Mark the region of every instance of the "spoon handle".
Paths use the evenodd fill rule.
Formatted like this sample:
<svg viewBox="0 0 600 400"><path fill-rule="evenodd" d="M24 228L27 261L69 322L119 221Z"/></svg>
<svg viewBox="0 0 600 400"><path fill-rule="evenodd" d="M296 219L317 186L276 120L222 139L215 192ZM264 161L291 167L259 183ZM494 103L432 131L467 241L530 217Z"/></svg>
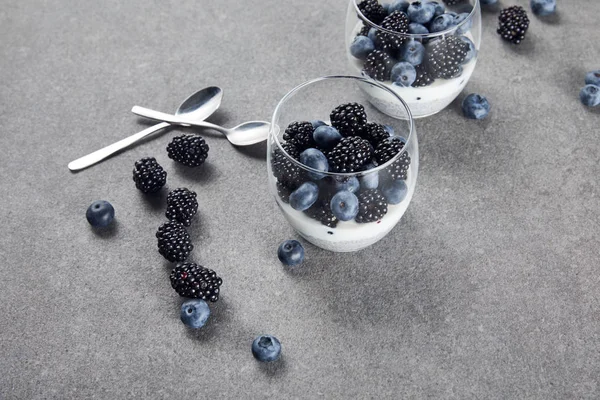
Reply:
<svg viewBox="0 0 600 400"><path fill-rule="evenodd" d="M219 131L223 133L227 133L227 129L217 125L203 121L193 121L182 119L177 116L170 114L157 111L143 107L138 106L134 106L131 111L136 115L148 118L167 122L171 124L186 126L194 126L208 128L213 129Z"/></svg>
<svg viewBox="0 0 600 400"><path fill-rule="evenodd" d="M73 161L68 164L68 168L72 171L81 170L99 162L113 154L129 146L147 136L155 132L170 126L170 123L162 122L119 141L94 152Z"/></svg>

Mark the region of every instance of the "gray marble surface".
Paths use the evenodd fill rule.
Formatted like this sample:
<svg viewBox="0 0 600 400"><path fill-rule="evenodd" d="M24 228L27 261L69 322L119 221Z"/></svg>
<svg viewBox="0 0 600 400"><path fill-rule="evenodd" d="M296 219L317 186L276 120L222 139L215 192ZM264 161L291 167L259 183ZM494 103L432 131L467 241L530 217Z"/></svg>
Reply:
<svg viewBox="0 0 600 400"><path fill-rule="evenodd" d="M73 175L65 166L71 160L148 126L128 112L134 103L169 112L190 92L215 83L225 89L224 103L212 120L231 126L248 119L268 119L279 99L292 87L310 78L347 71L343 45L346 0L150 1L3 0L0 10L0 187L2 203L0 210L0 319L0 399L101 398L482 398L600 398L599 239L600 111L583 108L577 97L586 71L600 68L600 3L595 0L560 1L560 14L546 23L533 16L527 39L519 49L503 44L495 34L497 7L483 14L484 35L479 64L465 91L486 94L494 108L489 118L479 123L462 118L458 101L434 117L418 121L422 165L415 197L401 224L379 244L355 254L332 254L307 245L307 263L295 271L286 271L274 256L279 241L295 236L267 192L264 148L235 149L220 137L206 134L211 150L207 165L193 173L169 161L163 148L179 129L156 137L93 168ZM164 195L147 198L135 189L130 175L134 160L153 154L169 172L168 187L188 186L199 192L199 222L190 230L196 247L191 258L218 271L226 282L207 328L191 333L179 322L180 299L168 284L169 264L156 252L154 234L163 217ZM118 222L111 231L95 235L83 217L88 204L101 197L114 203ZM273 366L259 365L250 354L250 342L258 333L271 333L281 338L285 357Z"/></svg>

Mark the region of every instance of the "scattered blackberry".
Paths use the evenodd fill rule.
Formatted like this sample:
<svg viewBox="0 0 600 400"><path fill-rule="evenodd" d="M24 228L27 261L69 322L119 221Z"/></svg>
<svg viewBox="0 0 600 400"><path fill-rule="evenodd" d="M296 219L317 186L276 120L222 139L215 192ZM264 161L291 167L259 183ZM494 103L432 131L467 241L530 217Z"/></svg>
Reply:
<svg viewBox="0 0 600 400"><path fill-rule="evenodd" d="M358 8L364 16L374 24L379 25L383 21L387 14L385 10L381 4L379 4L377 0L364 0L358 4Z"/></svg>
<svg viewBox="0 0 600 400"><path fill-rule="evenodd" d="M499 18L499 25L496 32L501 35L504 40L512 42L514 44L520 44L522 40L524 40L530 22L524 8L520 6L513 6L501 11Z"/></svg>
<svg viewBox="0 0 600 400"><path fill-rule="evenodd" d="M133 179L138 189L145 193L151 193L156 192L164 186L166 182L167 173L157 162L155 158L151 157L147 157L135 162L133 173Z"/></svg>
<svg viewBox="0 0 600 400"><path fill-rule="evenodd" d="M368 141L359 137L351 136L342 139L329 154L329 161L330 167L333 172L348 173L357 171L365 164L371 160L372 152L372 147Z"/></svg>
<svg viewBox="0 0 600 400"><path fill-rule="evenodd" d="M196 193L185 188L178 188L168 194L167 199L167 205L166 216L169 220L181 223L186 227L191 225L191 218L197 213L198 203L196 199L197 195Z"/></svg>
<svg viewBox="0 0 600 400"><path fill-rule="evenodd" d="M358 196L359 202L359 210L355 220L358 223L365 223L374 222L380 220L388 212L387 202L383 194L378 189L371 189L360 193Z"/></svg>
<svg viewBox="0 0 600 400"><path fill-rule="evenodd" d="M169 221L160 226L156 234L158 241L158 245L159 253L172 262L178 261L180 262L185 260L193 249L193 245L191 244L190 237L185 228L181 223Z"/></svg>
<svg viewBox="0 0 600 400"><path fill-rule="evenodd" d="M216 275L215 271L193 263L184 263L176 266L172 271L170 275L171 284L180 296L191 298L199 298L206 301L216 302L219 298L220 288L222 284L222 279Z"/></svg>
<svg viewBox="0 0 600 400"><path fill-rule="evenodd" d="M367 127L362 137L370 142L373 147L377 147L378 144L384 140L390 137L390 135L386 130L382 124L374 123L372 122L367 124Z"/></svg>
<svg viewBox="0 0 600 400"><path fill-rule="evenodd" d="M399 33L397 34L389 33L382 30L377 30L376 35L378 44L382 50L399 50L402 45L408 40L408 37L400 34L407 34L410 21L408 17L404 12L399 11L395 11L383 19L381 26L386 29L386 30Z"/></svg>
<svg viewBox="0 0 600 400"><path fill-rule="evenodd" d="M437 40L431 44L427 56L427 64L434 78L450 79L456 77L461 69L461 64L465 59L470 48L468 44L456 36L450 36Z"/></svg>
<svg viewBox="0 0 600 400"><path fill-rule="evenodd" d="M420 65L415 67L417 75L415 82L411 85L414 87L423 87L428 86L433 83L434 79L429 72L426 67L422 64Z"/></svg>
<svg viewBox="0 0 600 400"><path fill-rule="evenodd" d="M367 118L364 107L357 103L349 103L340 105L333 110L330 115L331 125L339 131L342 136L360 136L366 127L367 123Z"/></svg>
<svg viewBox="0 0 600 400"><path fill-rule="evenodd" d="M315 147L316 145L313 138L314 128L311 122L305 121L299 122L293 122L287 127L283 136L283 139L292 144L301 152L308 148Z"/></svg>
<svg viewBox="0 0 600 400"><path fill-rule="evenodd" d="M364 72L370 77L377 80L381 81L385 81L390 79L391 71L394 65L394 62L390 55L385 52L381 50L373 50L367 57L364 64Z"/></svg>
<svg viewBox="0 0 600 400"><path fill-rule="evenodd" d="M272 152L271 165L273 174L279 182L288 187L297 187L297 186L303 178L304 174L301 167L290 160L291 157L297 160L299 157L299 151L293 144L285 143L282 146L288 155L284 154L278 147Z"/></svg>
<svg viewBox="0 0 600 400"><path fill-rule="evenodd" d="M208 156L209 146L201 136L197 135L184 135L180 136L174 137L167 147L168 157L179 163L189 167L197 167L203 164Z"/></svg>
<svg viewBox="0 0 600 400"><path fill-rule="evenodd" d="M368 36L369 30L370 32L371 27L367 25L363 25L363 26L357 35L358 36Z"/></svg>

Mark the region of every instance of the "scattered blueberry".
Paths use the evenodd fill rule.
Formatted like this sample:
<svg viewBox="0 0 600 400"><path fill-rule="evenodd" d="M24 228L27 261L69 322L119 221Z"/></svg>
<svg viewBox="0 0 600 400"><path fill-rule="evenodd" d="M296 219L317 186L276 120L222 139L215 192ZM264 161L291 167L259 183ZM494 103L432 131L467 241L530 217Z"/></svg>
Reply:
<svg viewBox="0 0 600 400"><path fill-rule="evenodd" d="M587 85L581 89L580 94L580 99L583 104L589 107L594 107L600 105L600 87L593 85Z"/></svg>
<svg viewBox="0 0 600 400"><path fill-rule="evenodd" d="M182 322L187 326L195 329L203 327L206 323L210 315L210 309L208 305L205 300L199 299L193 299L184 302L181 307L180 317Z"/></svg>
<svg viewBox="0 0 600 400"><path fill-rule="evenodd" d="M392 2L390 6L389 11L391 13L395 11L400 11L406 13L407 10L410 4L410 1L406 0L396 0Z"/></svg>
<svg viewBox="0 0 600 400"><path fill-rule="evenodd" d="M300 155L300 162L305 165L311 168L319 171L328 172L329 170L329 164L327 158L319 149L310 148L303 151ZM320 173L312 172L308 172L308 175L311 179L316 180L322 179L325 175Z"/></svg>
<svg viewBox="0 0 600 400"><path fill-rule="evenodd" d="M464 36L460 36L459 38L469 45L469 51L468 51L466 56L462 63L463 64L465 64L472 60L476 55L477 51L473 42L468 37Z"/></svg>
<svg viewBox="0 0 600 400"><path fill-rule="evenodd" d="M319 191L318 187L315 183L311 182L305 182L298 188L290 194L289 201L290 206L296 210L303 211L311 207L317 200Z"/></svg>
<svg viewBox="0 0 600 400"><path fill-rule="evenodd" d="M596 71L591 71L586 74L585 81L586 84L600 86L600 70L594 70Z"/></svg>
<svg viewBox="0 0 600 400"><path fill-rule="evenodd" d="M556 0L531 0L530 3L533 13L539 16L547 16L552 14L556 12Z"/></svg>
<svg viewBox="0 0 600 400"><path fill-rule="evenodd" d="M407 62L398 62L392 69L391 75L391 79L394 85L405 87L409 87L413 84L416 79L416 71L413 65Z"/></svg>
<svg viewBox="0 0 600 400"><path fill-rule="evenodd" d="M410 63L414 66L419 65L422 63L425 56L425 47L419 42L413 39L402 45L399 52L400 60Z"/></svg>
<svg viewBox="0 0 600 400"><path fill-rule="evenodd" d="M395 180L390 182L383 185L382 190L383 195L385 196L389 204L398 204L404 200L408 192L408 188L404 180Z"/></svg>
<svg viewBox="0 0 600 400"><path fill-rule="evenodd" d="M356 192L360 188L360 184L358 178L354 177L346 177L342 176L333 178L333 185L336 192L343 191Z"/></svg>
<svg viewBox="0 0 600 400"><path fill-rule="evenodd" d="M430 22L434 16L436 10L434 6L428 3L423 2L419 1L414 1L416 2L411 3L407 10L408 16L411 22L415 22L421 24L426 24Z"/></svg>
<svg viewBox="0 0 600 400"><path fill-rule="evenodd" d="M408 28L408 32L411 34L425 34L429 33L429 31L424 25L416 23L410 23Z"/></svg>
<svg viewBox="0 0 600 400"><path fill-rule="evenodd" d="M434 18L445 13L445 6L442 4L436 1L430 1L427 3L431 4L434 8Z"/></svg>
<svg viewBox="0 0 600 400"><path fill-rule="evenodd" d="M462 108L464 116L470 119L482 119L486 117L489 113L491 107L489 103L485 97L477 94L470 94L462 101Z"/></svg>
<svg viewBox="0 0 600 400"><path fill-rule="evenodd" d="M99 200L92 203L88 208L86 213L86 217L91 226L97 228L106 227L113 221L115 213L113 206L108 202L103 200Z"/></svg>
<svg viewBox="0 0 600 400"><path fill-rule="evenodd" d="M496 4L498 0L480 0L481 4L484 5L489 5Z"/></svg>
<svg viewBox="0 0 600 400"><path fill-rule="evenodd" d="M355 218L358 213L359 209L359 203L358 199L356 195L348 191L340 191L333 196L330 203L331 210L334 215L338 220L343 221L349 221Z"/></svg>
<svg viewBox="0 0 600 400"><path fill-rule="evenodd" d="M440 32L450 28L450 27L454 25L454 18L447 14L441 14L433 19L429 26L430 32Z"/></svg>
<svg viewBox="0 0 600 400"><path fill-rule="evenodd" d="M454 25L458 25L463 24L457 28L456 32L459 34L464 34L469 31L472 27L472 19L467 17L471 14L467 13L461 13L454 17Z"/></svg>
<svg viewBox="0 0 600 400"><path fill-rule="evenodd" d="M316 128L313 134L314 141L318 144L317 145L325 149L332 149L342 138L342 136L336 128L330 126L324 125Z"/></svg>
<svg viewBox="0 0 600 400"><path fill-rule="evenodd" d="M304 249L301 243L296 240L286 240L279 245L278 252L278 257L281 262L285 265L290 266L294 266L298 265L302 263L304 259Z"/></svg>
<svg viewBox="0 0 600 400"><path fill-rule="evenodd" d="M317 129L318 127L327 125L324 121L318 120L315 120L311 121L311 125L312 124L314 129Z"/></svg>
<svg viewBox="0 0 600 400"><path fill-rule="evenodd" d="M372 173L367 173L359 178L360 184L362 189L376 189L379 185L379 173L377 172L370 172ZM375 168L375 164L370 164L369 163L368 168L369 169Z"/></svg>
<svg viewBox="0 0 600 400"><path fill-rule="evenodd" d="M375 46L372 40L365 36L357 36L354 40L350 47L350 51L353 56L359 59L364 60L367 58L368 54L375 50Z"/></svg>
<svg viewBox="0 0 600 400"><path fill-rule="evenodd" d="M281 350L281 344L279 340L273 336L269 335L261 335L254 340L252 344L252 352L254 357L259 361L264 362L268 362L275 361L280 358Z"/></svg>

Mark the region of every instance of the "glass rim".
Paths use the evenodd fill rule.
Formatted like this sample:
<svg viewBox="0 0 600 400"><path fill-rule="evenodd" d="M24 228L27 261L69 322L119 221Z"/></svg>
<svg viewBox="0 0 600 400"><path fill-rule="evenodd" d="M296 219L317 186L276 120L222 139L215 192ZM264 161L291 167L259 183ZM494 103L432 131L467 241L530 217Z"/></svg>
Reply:
<svg viewBox="0 0 600 400"><path fill-rule="evenodd" d="M412 139L415 129L414 119L410 110L406 102L392 90L374 80L357 76L345 75L330 75L313 79L305 82L297 86L288 92L278 103L273 114L270 125L269 136L272 136L279 150L294 163L307 171L316 173L324 176L343 177L364 176L385 169L399 159L407 150L408 144ZM305 165L288 154L275 132L276 120L281 111L281 107L294 95L302 89L313 84L323 81L332 80L345 80L343 79L353 80L374 86L387 92L400 102L406 111L407 115L407 121L409 125L409 132L406 137L397 135L392 137L403 137L406 141L402 149L393 157L385 163L374 168L362 171L349 172L345 173L318 170ZM390 118L399 119L393 117Z"/></svg>
<svg viewBox="0 0 600 400"><path fill-rule="evenodd" d="M442 31L438 32L422 34L402 33L397 32L389 30L381 26L374 23L367 18L358 7L358 2L362 0L350 0L354 6L360 20L372 27L392 35L411 38L422 39L432 38L452 34L458 30L462 26L468 22L473 16L479 3L479 0L474 0L473 8L467 17L457 25L452 26L452 27Z"/></svg>

